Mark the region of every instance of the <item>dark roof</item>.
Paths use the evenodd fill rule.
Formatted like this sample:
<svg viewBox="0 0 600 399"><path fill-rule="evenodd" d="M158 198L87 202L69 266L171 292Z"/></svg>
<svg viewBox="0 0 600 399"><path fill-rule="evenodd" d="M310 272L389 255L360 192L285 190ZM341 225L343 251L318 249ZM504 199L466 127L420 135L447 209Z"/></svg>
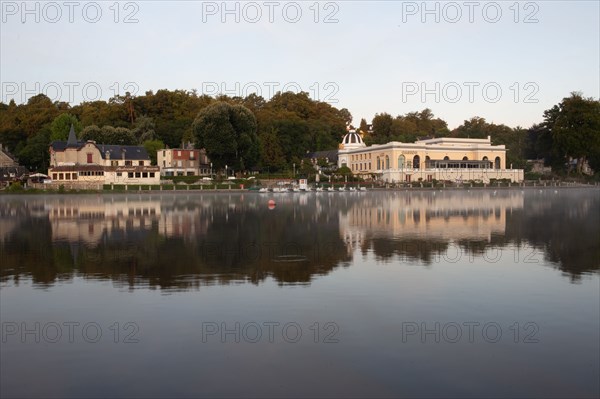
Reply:
<svg viewBox="0 0 600 399"><path fill-rule="evenodd" d="M14 174L15 178L19 178L23 176L24 174L28 174L29 170L26 168L22 166L10 166L8 167L0 167L0 181L4 181L11 180L10 174Z"/></svg>
<svg viewBox="0 0 600 399"><path fill-rule="evenodd" d="M0 144L0 152L4 153L7 157L16 163L17 163L17 160L15 156L8 151L5 147Z"/></svg>
<svg viewBox="0 0 600 399"><path fill-rule="evenodd" d="M107 168L101 165L97 165L91 164L93 165L63 165L59 166L51 167L49 169L54 172L71 171L101 171L106 169Z"/></svg>
<svg viewBox="0 0 600 399"><path fill-rule="evenodd" d="M102 158L106 160L106 154L108 151L110 155L110 159L123 159L123 154L126 155L124 159L129 160L148 160L150 159L146 150L143 146L133 146L111 145L106 145L98 144L96 145L101 153Z"/></svg>
<svg viewBox="0 0 600 399"><path fill-rule="evenodd" d="M143 146L115 145L94 144L100 152L103 159L106 159L106 153L109 152L110 158L115 160L119 159L123 159L123 153L125 156L124 160L148 160L150 159L146 150ZM67 147L72 148L74 147L78 149L82 148L87 142L78 141L75 145L71 143L63 141L55 141L50 144L54 151L64 151Z"/></svg>
<svg viewBox="0 0 600 399"><path fill-rule="evenodd" d="M327 158L330 162L337 162L338 156L338 150L336 149L337 150L332 150L320 151L312 152L307 154L307 157L311 159Z"/></svg>
<svg viewBox="0 0 600 399"><path fill-rule="evenodd" d="M64 151L67 147L69 142L65 141L55 141L51 143L51 147L56 151ZM85 142L79 141L78 141L76 145L77 148L80 148L84 146ZM71 147L75 147L72 144Z"/></svg>
<svg viewBox="0 0 600 399"><path fill-rule="evenodd" d="M67 147L77 147L78 145L78 143L74 129L74 127L72 123L71 125L67 143Z"/></svg>

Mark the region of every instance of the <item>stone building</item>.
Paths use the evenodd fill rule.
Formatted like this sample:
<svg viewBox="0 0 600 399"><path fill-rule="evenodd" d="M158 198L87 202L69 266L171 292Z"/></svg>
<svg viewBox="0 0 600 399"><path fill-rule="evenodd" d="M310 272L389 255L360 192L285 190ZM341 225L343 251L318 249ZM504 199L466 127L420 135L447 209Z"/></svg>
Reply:
<svg viewBox="0 0 600 399"><path fill-rule="evenodd" d="M191 176L208 175L211 173L209 160L204 149L181 148L175 149L163 149L158 151L157 156L157 162L162 176Z"/></svg>
<svg viewBox="0 0 600 399"><path fill-rule="evenodd" d="M506 169L506 149L504 145L492 145L489 135L486 139L440 138L420 140L413 143L391 142L385 144L366 146L360 135L354 131L350 131L344 137L338 151L338 167L347 166L356 175L371 176L386 182L402 182L439 180L450 181L480 181L488 183L492 179L509 179L515 183L523 180L523 169Z"/></svg>
<svg viewBox="0 0 600 399"><path fill-rule="evenodd" d="M53 183L66 183L83 186L91 184L117 184L121 185L136 184L160 184L160 172L158 166L151 166L151 161L144 147L140 146L110 145L97 144L93 141L77 141L73 127L71 128L68 141L56 141L50 144L50 166L48 170L48 175Z"/></svg>

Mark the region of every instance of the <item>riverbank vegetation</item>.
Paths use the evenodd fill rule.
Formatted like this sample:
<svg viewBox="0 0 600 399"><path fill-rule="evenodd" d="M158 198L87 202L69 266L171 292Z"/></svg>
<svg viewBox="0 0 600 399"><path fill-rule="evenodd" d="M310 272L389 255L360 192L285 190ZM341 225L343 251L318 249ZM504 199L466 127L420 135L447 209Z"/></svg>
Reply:
<svg viewBox="0 0 600 399"><path fill-rule="evenodd" d="M304 160L309 152L335 149L353 120L350 112L310 98L307 93L276 93L269 101L252 93L248 97L209 96L183 90L160 90L155 93L150 91L138 96L116 96L107 101L94 101L73 105L63 102L54 102L43 94L34 95L24 104L17 105L12 99L8 104L0 103L0 142L18 158L21 164L33 171L46 172L49 162L48 146L52 140L65 140L72 123L80 140L93 140L104 144L144 145L155 163L156 151L165 147L176 148L189 141L206 148L217 169L226 165L238 172L285 173L294 170L301 174L312 173ZM370 124L363 118L354 126L362 131L367 144L383 143L393 140L408 142L428 137L492 138L493 144L504 144L507 148L507 165L531 172L527 159L544 159L546 166L551 166L555 177L584 175L588 164L600 176L600 101L585 97L580 93L572 93L540 116L540 122L528 128L487 122L484 118L473 116L451 131L443 119L436 117L430 109L393 116L387 112L377 113Z"/></svg>

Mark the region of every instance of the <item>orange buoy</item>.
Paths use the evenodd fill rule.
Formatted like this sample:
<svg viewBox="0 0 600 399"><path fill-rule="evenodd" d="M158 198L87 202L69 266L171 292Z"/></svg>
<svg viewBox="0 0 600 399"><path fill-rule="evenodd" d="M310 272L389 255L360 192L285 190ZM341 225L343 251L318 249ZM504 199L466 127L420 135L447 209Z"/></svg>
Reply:
<svg viewBox="0 0 600 399"><path fill-rule="evenodd" d="M275 208L276 204L274 200L272 199L268 201L268 208L271 210Z"/></svg>

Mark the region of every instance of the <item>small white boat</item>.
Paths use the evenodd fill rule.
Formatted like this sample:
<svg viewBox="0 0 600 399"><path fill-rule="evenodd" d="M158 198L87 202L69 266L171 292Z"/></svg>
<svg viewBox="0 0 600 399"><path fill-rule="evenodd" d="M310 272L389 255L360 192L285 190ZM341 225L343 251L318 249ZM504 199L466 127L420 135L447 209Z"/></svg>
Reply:
<svg viewBox="0 0 600 399"><path fill-rule="evenodd" d="M332 187L328 187L327 190L329 192L333 192L334 190L334 188Z"/></svg>
<svg viewBox="0 0 600 399"><path fill-rule="evenodd" d="M323 190L323 188L321 187L317 187L316 190L318 192L322 192Z"/></svg>
<svg viewBox="0 0 600 399"><path fill-rule="evenodd" d="M294 192L300 192L300 189L296 187L295 187L291 190Z"/></svg>
<svg viewBox="0 0 600 399"><path fill-rule="evenodd" d="M350 186L349 191L356 191L356 188L355 187L351 187Z"/></svg>
<svg viewBox="0 0 600 399"><path fill-rule="evenodd" d="M346 191L346 188L342 186L338 188L338 191L342 192L340 191Z"/></svg>
<svg viewBox="0 0 600 399"><path fill-rule="evenodd" d="M260 188L259 191L260 193L264 193L268 192L268 189L263 187L264 188Z"/></svg>
<svg viewBox="0 0 600 399"><path fill-rule="evenodd" d="M366 187L362 186L360 188L359 186L359 191L367 191Z"/></svg>

